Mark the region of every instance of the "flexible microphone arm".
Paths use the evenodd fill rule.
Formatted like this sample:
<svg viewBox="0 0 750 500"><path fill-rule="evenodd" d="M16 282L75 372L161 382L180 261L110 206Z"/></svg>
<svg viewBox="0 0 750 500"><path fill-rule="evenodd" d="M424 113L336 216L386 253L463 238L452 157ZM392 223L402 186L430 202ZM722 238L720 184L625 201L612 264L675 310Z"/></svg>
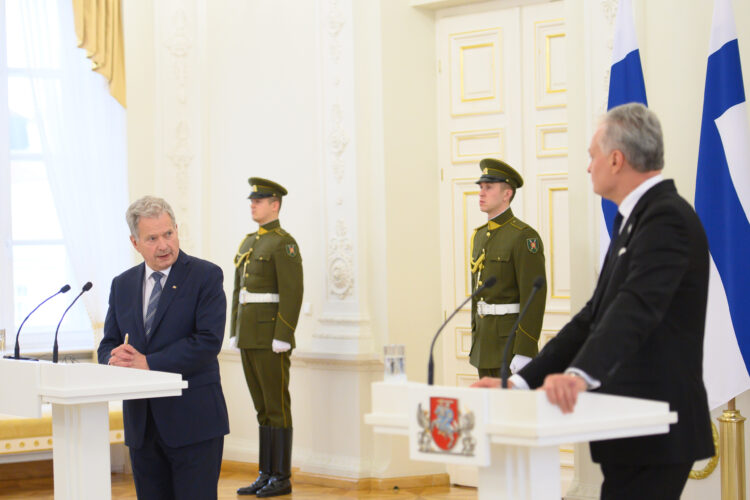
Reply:
<svg viewBox="0 0 750 500"><path fill-rule="evenodd" d="M482 286L478 288L456 308L453 312L444 322L440 327L433 338L430 349L430 353L428 365L428 385L433 385L434 377L434 366L433 351L435 343L440 334L444 328L463 306L478 294L486 289L491 287L496 283L497 279L492 275Z"/></svg>
<svg viewBox="0 0 750 500"><path fill-rule="evenodd" d="M59 294L65 293L71 289L70 285L66 284L58 291L43 301L32 310L26 317L20 325L16 335L13 359L20 359L20 351L19 340L20 332L23 326L30 316L42 305L51 299ZM6 356L6 358L10 358L10 356Z"/></svg>
<svg viewBox="0 0 750 500"><path fill-rule="evenodd" d="M544 284L544 276L538 276L533 283L533 287L525 304L513 326L503 351L501 372L502 388L507 388L507 380L509 376L509 363L507 357L509 351L509 347L514 341L516 331L534 296Z"/></svg>
<svg viewBox="0 0 750 500"><path fill-rule="evenodd" d="M82 288L81 292L75 298L64 312L57 326L55 334L53 349L53 363L58 363L58 334L60 326L66 314L80 297L93 286L91 282L87 282Z"/></svg>

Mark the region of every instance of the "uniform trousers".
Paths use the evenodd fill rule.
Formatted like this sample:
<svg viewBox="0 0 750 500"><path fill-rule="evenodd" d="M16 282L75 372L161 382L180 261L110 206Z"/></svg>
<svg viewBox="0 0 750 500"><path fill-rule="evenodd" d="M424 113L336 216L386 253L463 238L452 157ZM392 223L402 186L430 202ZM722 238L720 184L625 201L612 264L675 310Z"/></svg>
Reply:
<svg viewBox="0 0 750 500"><path fill-rule="evenodd" d="M242 364L246 380L256 411L259 425L280 428L292 428L291 406L289 388L290 356L291 351L280 353L275 353L270 349L241 349Z"/></svg>
<svg viewBox="0 0 750 500"><path fill-rule="evenodd" d="M147 500L188 500L197 499L206 500L217 499L217 489L222 459L224 436L176 448L170 447L164 443L160 436L152 415L150 405L148 405L144 441L142 447L137 449L129 448L137 498Z"/></svg>
<svg viewBox="0 0 750 500"><path fill-rule="evenodd" d="M656 465L632 465L605 463L600 464L604 476L604 480L601 490L601 500L679 500L694 462L687 463Z"/></svg>
<svg viewBox="0 0 750 500"><path fill-rule="evenodd" d="M484 377L488 377L501 378L501 368L478 368L478 373L480 378Z"/></svg>

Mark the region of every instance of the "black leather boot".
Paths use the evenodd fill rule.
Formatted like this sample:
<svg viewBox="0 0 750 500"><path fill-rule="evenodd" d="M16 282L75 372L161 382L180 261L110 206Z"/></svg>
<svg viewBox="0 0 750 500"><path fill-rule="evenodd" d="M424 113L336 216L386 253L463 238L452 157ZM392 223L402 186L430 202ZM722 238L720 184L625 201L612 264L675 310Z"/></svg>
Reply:
<svg viewBox="0 0 750 500"><path fill-rule="evenodd" d="M267 426L259 426L259 475L251 485L237 489L237 495L254 495L265 486L271 478L272 466L272 428Z"/></svg>
<svg viewBox="0 0 750 500"><path fill-rule="evenodd" d="M266 485L256 493L257 497L269 497L290 494L292 490L290 479L291 475L292 428L272 428L273 438L272 468L273 472L271 477Z"/></svg>

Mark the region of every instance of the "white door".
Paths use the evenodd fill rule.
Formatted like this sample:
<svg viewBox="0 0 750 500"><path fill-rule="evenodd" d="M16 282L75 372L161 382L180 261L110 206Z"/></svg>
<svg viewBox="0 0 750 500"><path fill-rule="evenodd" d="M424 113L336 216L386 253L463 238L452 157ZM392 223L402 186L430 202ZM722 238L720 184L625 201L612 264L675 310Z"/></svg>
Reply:
<svg viewBox="0 0 750 500"><path fill-rule="evenodd" d="M538 230L544 243L547 269L547 305L543 324L542 344L557 332L570 316L568 222L565 33L563 2L551 2L478 12L476 7L443 10L437 15L439 165L441 178L441 206L443 306L446 317L470 295L469 248L473 229L486 222L486 215L478 210L478 193L479 161L487 156L503 159L519 171L525 180L512 204L514 214ZM471 345L470 304L466 304L447 328L442 345L443 384L465 386L477 379L476 369L469 364L468 357ZM464 467L450 467L451 483L476 485L476 470ZM572 447L565 447L562 459L567 466L563 476L572 476Z"/></svg>

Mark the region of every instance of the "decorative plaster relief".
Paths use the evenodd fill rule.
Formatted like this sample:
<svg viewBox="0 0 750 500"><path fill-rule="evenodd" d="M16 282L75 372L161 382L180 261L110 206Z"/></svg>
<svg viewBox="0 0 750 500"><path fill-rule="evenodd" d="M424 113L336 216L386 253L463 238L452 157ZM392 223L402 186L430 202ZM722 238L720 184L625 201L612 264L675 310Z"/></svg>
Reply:
<svg viewBox="0 0 750 500"><path fill-rule="evenodd" d="M618 8L618 0L602 0L601 4L604 15L607 22L610 26L613 26L615 22Z"/></svg>
<svg viewBox="0 0 750 500"><path fill-rule="evenodd" d="M328 145L331 156L330 163L332 172L338 183L342 182L345 170L345 163L343 155L349 142L349 138L343 123L342 107L338 104L334 104L331 108L331 130L328 139Z"/></svg>
<svg viewBox="0 0 750 500"><path fill-rule="evenodd" d="M336 224L336 230L335 235L329 240L328 266L329 282L329 292L341 299L345 298L351 293L354 283L353 260L353 247L347 231L344 221L340 219Z"/></svg>
<svg viewBox="0 0 750 500"><path fill-rule="evenodd" d="M192 111L190 107L191 65L196 63L192 59L193 42L190 29L195 24L190 22L190 1L178 0L172 3L173 13L168 17L171 22L163 43L165 50L165 64L161 80L164 84L160 97L164 104L162 109L165 132L164 142L167 146L166 155L173 169L173 187L176 193L176 198L173 202L178 212L185 215L180 227L180 235L186 248L192 248L192 237L189 225L194 205L191 201L191 170L195 160L193 129L191 122Z"/></svg>

